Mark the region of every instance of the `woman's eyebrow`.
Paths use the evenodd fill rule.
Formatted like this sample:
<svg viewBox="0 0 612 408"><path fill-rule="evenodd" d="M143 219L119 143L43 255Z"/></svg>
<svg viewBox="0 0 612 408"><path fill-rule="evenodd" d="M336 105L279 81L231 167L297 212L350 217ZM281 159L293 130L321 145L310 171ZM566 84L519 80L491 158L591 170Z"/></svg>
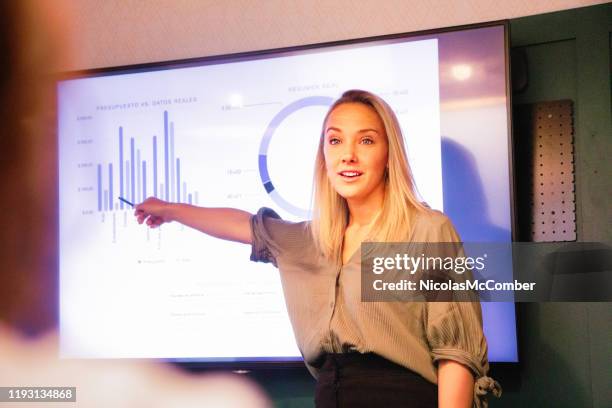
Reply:
<svg viewBox="0 0 612 408"><path fill-rule="evenodd" d="M379 131L375 129L371 128L366 128L358 131L358 133L363 133L367 132L372 131L376 133L379 133ZM325 132L326 133L332 130L335 131L342 133L341 129L340 129L336 127L328 127Z"/></svg>

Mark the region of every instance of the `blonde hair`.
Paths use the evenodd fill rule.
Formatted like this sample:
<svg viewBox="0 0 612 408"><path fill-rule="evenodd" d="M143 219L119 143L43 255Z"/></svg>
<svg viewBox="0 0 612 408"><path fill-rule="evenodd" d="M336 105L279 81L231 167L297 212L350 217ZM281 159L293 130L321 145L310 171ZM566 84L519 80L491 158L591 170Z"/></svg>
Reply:
<svg viewBox="0 0 612 408"><path fill-rule="evenodd" d="M369 241L403 241L411 230L415 213L419 211L426 211L427 207L419 200L407 157L402 134L397 118L389 105L379 97L369 92L361 90L350 90L343 93L341 97L332 104L325 117L315 161L311 230L316 247L325 257L334 262L342 263L342 246L345 230L349 221L349 212L346 200L335 191L330 182L327 175L324 153L325 139L324 135L326 123L332 111L341 104L358 103L368 106L375 110L383 122L388 141L388 168L385 178L385 188L382 210L372 228L368 237Z"/></svg>

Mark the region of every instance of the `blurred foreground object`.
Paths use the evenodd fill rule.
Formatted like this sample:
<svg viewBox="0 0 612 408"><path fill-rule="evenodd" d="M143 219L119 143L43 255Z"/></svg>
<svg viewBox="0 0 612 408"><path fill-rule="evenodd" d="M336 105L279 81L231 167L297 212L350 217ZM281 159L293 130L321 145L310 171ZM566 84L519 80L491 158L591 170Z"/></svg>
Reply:
<svg viewBox="0 0 612 408"><path fill-rule="evenodd" d="M255 384L243 376L231 374L212 374L196 375L185 373L176 368L164 364L138 360L92 360L60 359L56 358L58 349L57 336L53 333L34 339L25 338L5 325L0 323L0 386L76 387L76 402L51 403L47 402L30 402L0 403L1 407L68 407L99 408L145 407L149 408L166 407L188 408L203 407L226 408L263 408L272 407L271 402Z"/></svg>
<svg viewBox="0 0 612 408"><path fill-rule="evenodd" d="M0 1L0 186L0 372L0 387L76 387L76 402L0 402L1 407L115 407L177 407L181 408L202 407L270 407L271 403L255 384L243 377L225 374L190 375L166 364L140 360L92 360L58 359L58 335L47 331L57 326L57 212L57 166L55 82L60 66L66 66L70 53L70 5L67 0L45 1ZM11 327L18 327L28 333L27 338ZM32 336L47 332L44 336Z"/></svg>
<svg viewBox="0 0 612 408"><path fill-rule="evenodd" d="M2 125L0 132L0 211L1 217L0 225L0 319L25 328L29 332L44 331L54 326L57 318L57 247L56 228L57 201L55 77L62 62L67 61L70 54L70 29L67 1L24 1L0 1L0 121Z"/></svg>

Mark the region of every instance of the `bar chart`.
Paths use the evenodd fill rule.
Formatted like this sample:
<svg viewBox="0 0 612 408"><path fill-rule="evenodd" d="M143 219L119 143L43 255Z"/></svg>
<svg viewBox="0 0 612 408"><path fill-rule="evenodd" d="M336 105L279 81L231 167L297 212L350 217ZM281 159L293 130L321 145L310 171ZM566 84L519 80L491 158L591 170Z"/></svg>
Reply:
<svg viewBox="0 0 612 408"><path fill-rule="evenodd" d="M117 198L122 197L133 203L140 203L150 195L166 201L181 203L198 204L198 191L188 191L187 182L181 178L181 158L175 153L175 123L170 120L168 111L163 111L163 135L158 142L158 135L152 135L150 140L151 156L149 161L143 157L142 150L136 144L135 137L125 133L123 126L118 127L117 140L118 162L97 163L97 212L105 212L125 209L129 206Z"/></svg>

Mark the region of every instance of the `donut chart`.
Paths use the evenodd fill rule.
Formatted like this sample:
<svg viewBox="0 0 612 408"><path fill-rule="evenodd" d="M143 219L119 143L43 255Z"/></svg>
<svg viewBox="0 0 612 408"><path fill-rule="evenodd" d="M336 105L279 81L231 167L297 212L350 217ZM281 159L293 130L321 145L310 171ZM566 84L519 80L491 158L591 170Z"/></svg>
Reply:
<svg viewBox="0 0 612 408"><path fill-rule="evenodd" d="M261 181L266 192L277 205L292 214L306 219L309 217L310 211L293 204L284 198L278 190L274 186L273 182L270 177L268 167L268 148L276 130L281 123L289 116L297 111L306 107L317 106L330 107L335 98L324 96L310 96L295 101L286 106L276 114L267 127L260 144L258 160L258 165Z"/></svg>

